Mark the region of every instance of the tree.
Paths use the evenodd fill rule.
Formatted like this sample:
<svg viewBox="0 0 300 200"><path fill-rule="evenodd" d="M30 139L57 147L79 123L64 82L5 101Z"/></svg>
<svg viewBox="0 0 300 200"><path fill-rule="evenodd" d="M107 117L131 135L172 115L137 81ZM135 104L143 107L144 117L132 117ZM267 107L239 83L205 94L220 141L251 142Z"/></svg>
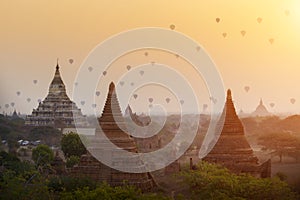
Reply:
<svg viewBox="0 0 300 200"><path fill-rule="evenodd" d="M64 153L66 157L75 156L79 157L87 152L85 147L82 142L78 134L76 133L71 132L63 136L61 142L61 148Z"/></svg>
<svg viewBox="0 0 300 200"><path fill-rule="evenodd" d="M258 138L259 139L258 143L266 148L270 150L274 150L273 155L278 155L280 159L280 164L282 161L283 155L289 155L297 158L300 152L300 140L295 136L291 134L286 132L281 132L283 133L267 133Z"/></svg>
<svg viewBox="0 0 300 200"><path fill-rule="evenodd" d="M89 190L91 190L96 189L96 188L98 184L96 181L87 176L78 177L74 177L66 175L67 176L64 175L60 176L55 176L50 178L48 184L49 189L52 191L57 192L61 192L63 191L68 192L72 192L85 188L89 188Z"/></svg>
<svg viewBox="0 0 300 200"><path fill-rule="evenodd" d="M62 134L59 130L52 127L44 126L40 126L42 127L35 127L31 129L28 135L28 139L31 140L40 140L44 143L50 146L59 144L60 140L61 140Z"/></svg>
<svg viewBox="0 0 300 200"><path fill-rule="evenodd" d="M9 152L13 154L17 155L17 149L18 149L20 145L19 144L16 140L15 138L9 138L8 142L7 140Z"/></svg>
<svg viewBox="0 0 300 200"><path fill-rule="evenodd" d="M237 175L232 173L224 167L217 165L204 162L200 162L197 167L197 170L186 170L180 174L183 179L183 184L188 184L188 191L186 191L187 194L191 194L191 199L251 199L280 200L290 200L297 199L300 197L294 192L293 192L286 182L282 181L277 177L273 178L257 178L246 174L242 175Z"/></svg>
<svg viewBox="0 0 300 200"><path fill-rule="evenodd" d="M160 194L148 193L145 194L133 186L127 185L122 186L112 187L106 183L103 183L96 188L91 190L87 187L79 188L72 192L66 191L68 192L62 191L60 194L60 199L65 200L75 199L94 200L100 199L103 200L123 200L127 199L134 200L171 200L171 198L164 196Z"/></svg>
<svg viewBox="0 0 300 200"><path fill-rule="evenodd" d="M77 156L72 155L72 157L71 155L68 159L67 157L66 163L66 167L70 168L71 167L72 167L77 164L78 164L80 160L81 159Z"/></svg>
<svg viewBox="0 0 300 200"><path fill-rule="evenodd" d="M14 154L12 153L8 153L4 151L1 151L0 154L0 166L2 166L6 168L6 169L10 169L16 171L20 168L20 163L21 163L19 158Z"/></svg>
<svg viewBox="0 0 300 200"><path fill-rule="evenodd" d="M35 168L33 164L27 161L22 161L12 154L2 151L0 154L0 163L1 167L0 180L0 199L48 199L50 198L47 186L46 187L45 181Z"/></svg>
<svg viewBox="0 0 300 200"><path fill-rule="evenodd" d="M32 158L36 164L38 166L42 166L50 164L53 159L54 159L54 155L53 151L49 148L49 146L41 144L42 145L39 145L35 148L32 151Z"/></svg>

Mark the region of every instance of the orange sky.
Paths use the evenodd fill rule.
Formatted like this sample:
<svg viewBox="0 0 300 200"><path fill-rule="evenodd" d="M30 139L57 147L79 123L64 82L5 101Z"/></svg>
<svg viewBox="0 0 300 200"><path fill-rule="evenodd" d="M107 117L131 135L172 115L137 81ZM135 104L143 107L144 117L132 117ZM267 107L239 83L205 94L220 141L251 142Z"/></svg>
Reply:
<svg viewBox="0 0 300 200"><path fill-rule="evenodd" d="M43 99L47 93L48 86L53 76L57 57L59 57L63 79L71 96L76 74L81 64L91 50L98 44L114 34L139 27L156 27L169 28L170 24L175 24L175 30L192 38L202 45L216 64L224 82L225 88L232 88L236 108L248 112L253 111L261 96L269 110L277 112L300 112L300 93L297 88L300 83L300 1L296 0L286 1L277 0L261 1L242 1L226 0L204 1L200 0L188 1L181 1L177 0L169 1L154 0L150 1L133 0L129 1L86 1L68 0L37 1L33 0L0 1L0 42L1 92L0 101L1 111L11 111L11 106L6 110L5 104L15 103L15 107L22 112L29 113L37 104L37 99ZM290 98L296 98L296 104L290 104ZM244 86L251 86L248 93L244 91ZM68 62L69 58L75 59L73 65ZM275 103L274 108L270 107L269 103ZM27 103L26 98L31 98L31 102ZM20 96L15 95L17 91L21 92ZM243 37L240 31L246 31ZM38 84L33 84L33 80L37 80ZM257 17L262 19L259 24ZM222 33L226 33L226 38L223 37ZM221 18L218 24L216 18ZM269 40L274 39L273 45Z"/></svg>

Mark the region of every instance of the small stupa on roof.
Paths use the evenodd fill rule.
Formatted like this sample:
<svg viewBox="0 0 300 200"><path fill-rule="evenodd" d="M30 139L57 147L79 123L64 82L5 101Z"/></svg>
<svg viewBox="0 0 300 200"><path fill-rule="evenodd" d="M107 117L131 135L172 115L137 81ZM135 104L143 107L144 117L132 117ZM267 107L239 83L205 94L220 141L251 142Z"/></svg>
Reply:
<svg viewBox="0 0 300 200"><path fill-rule="evenodd" d="M124 181L139 188L144 191L152 189L156 185L152 176L150 173L133 173L123 172L112 168L102 163L89 153L81 156L79 164L73 167L70 172L73 176L87 176L97 181L105 181L113 186L123 185ZM110 84L105 105L101 116L99 119L99 125L106 136L113 144L122 149L134 153L138 151L136 144L133 138L126 133L126 124L120 108L115 89L114 83ZM146 167L137 156L133 163L127 160L124 160L123 155L119 153L119 151L114 152L109 146L107 141L102 138L99 128L96 132L94 136L87 136L89 143L88 151L104 154L110 156L111 165L118 165L137 168L144 168Z"/></svg>
<svg viewBox="0 0 300 200"><path fill-rule="evenodd" d="M211 162L223 165L233 172L238 174L241 173L248 173L257 177L270 177L271 169L271 164L269 160L262 164L260 164L258 158L254 155L253 151L246 138L244 132L244 128L242 123L236 113L232 99L231 92L229 89L227 92L227 97L223 112L219 123L224 123L221 132L217 141L210 152L202 159L205 161Z"/></svg>
<svg viewBox="0 0 300 200"><path fill-rule="evenodd" d="M255 110L251 115L254 116L262 117L265 116L269 116L270 114L270 113L265 106L264 107L263 101L261 98L259 104Z"/></svg>
<svg viewBox="0 0 300 200"><path fill-rule="evenodd" d="M76 105L73 101L71 101L66 92L66 89L61 77L59 69L60 69L58 62L57 62L55 74L53 79L50 85L48 94L44 100L40 102L37 108L33 110L31 115L26 116L25 125L32 126L51 126L57 128L75 127L75 117L76 119L76 126L86 126L87 124L84 116L81 111Z"/></svg>

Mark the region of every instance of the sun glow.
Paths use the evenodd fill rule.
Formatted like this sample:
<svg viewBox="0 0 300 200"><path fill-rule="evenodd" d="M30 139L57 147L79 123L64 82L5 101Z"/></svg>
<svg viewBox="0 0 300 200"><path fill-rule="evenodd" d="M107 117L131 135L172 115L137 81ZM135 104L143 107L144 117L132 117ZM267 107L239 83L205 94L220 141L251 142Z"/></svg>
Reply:
<svg viewBox="0 0 300 200"><path fill-rule="evenodd" d="M287 9L284 11L286 16L290 16L295 22L298 28L300 24L300 2L299 0L295 0L293 1L292 1L290 5L290 9Z"/></svg>

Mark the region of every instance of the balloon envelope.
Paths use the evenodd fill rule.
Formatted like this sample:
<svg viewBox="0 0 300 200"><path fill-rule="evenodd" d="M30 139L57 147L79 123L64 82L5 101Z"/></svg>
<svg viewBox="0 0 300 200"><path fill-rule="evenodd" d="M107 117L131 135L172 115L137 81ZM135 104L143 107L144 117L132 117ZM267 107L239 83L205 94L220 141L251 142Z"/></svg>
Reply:
<svg viewBox="0 0 300 200"><path fill-rule="evenodd" d="M244 89L247 93L250 89L250 87L249 86L245 86Z"/></svg>
<svg viewBox="0 0 300 200"><path fill-rule="evenodd" d="M293 105L296 101L294 98L291 98L290 101Z"/></svg>

